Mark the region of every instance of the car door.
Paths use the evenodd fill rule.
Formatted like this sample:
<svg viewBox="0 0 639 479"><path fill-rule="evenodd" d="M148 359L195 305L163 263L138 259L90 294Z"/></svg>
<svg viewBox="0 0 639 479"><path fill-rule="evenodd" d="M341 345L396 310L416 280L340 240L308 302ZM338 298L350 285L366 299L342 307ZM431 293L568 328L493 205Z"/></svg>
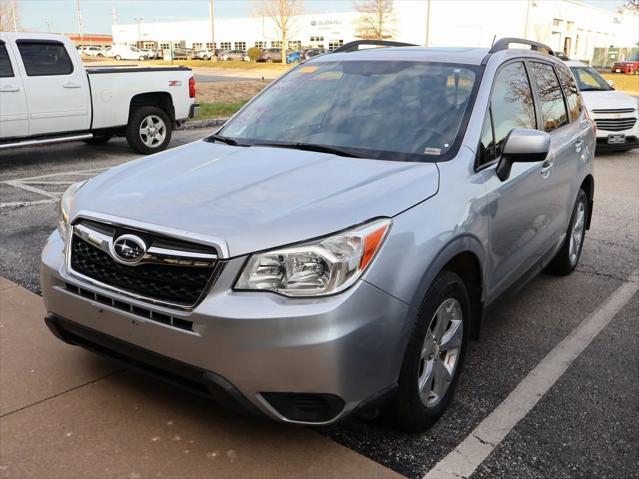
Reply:
<svg viewBox="0 0 639 479"><path fill-rule="evenodd" d="M10 46L0 39L0 139L28 136L28 113L25 93L22 82L16 66L14 58L9 53Z"/></svg>
<svg viewBox="0 0 639 479"><path fill-rule="evenodd" d="M584 132L572 111L572 118L554 65L549 62L530 61L531 70L540 112L540 128L549 133L551 140L549 153L542 170L545 200L550 222L548 226L550 235L542 253L546 253L545 262L551 261L553 252L566 233L576 195L575 184L579 167L580 158L584 157Z"/></svg>
<svg viewBox="0 0 639 479"><path fill-rule="evenodd" d="M30 117L29 132L31 136L56 133L88 130L90 122L90 96L88 80L78 56L74 56L76 64L69 55L63 42L52 40L30 39L17 39L16 45L22 64L23 80Z"/></svg>
<svg viewBox="0 0 639 479"><path fill-rule="evenodd" d="M502 65L495 76L488 111L485 118L478 158L478 167L481 171L487 194L486 206L490 224L487 248L491 265L487 294L489 301L500 294L529 270L537 271L543 249L549 241L552 197L548 195L550 188L544 162L530 163L514 163L509 178L502 182L496 174L496 170L506 138L513 128L537 128L537 112L534 95L525 61L515 60Z"/></svg>

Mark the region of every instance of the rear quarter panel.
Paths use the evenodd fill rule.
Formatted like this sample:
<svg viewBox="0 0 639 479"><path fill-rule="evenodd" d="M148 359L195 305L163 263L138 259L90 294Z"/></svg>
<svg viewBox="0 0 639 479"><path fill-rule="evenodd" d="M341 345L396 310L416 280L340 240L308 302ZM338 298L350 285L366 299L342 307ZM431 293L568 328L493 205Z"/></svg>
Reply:
<svg viewBox="0 0 639 479"><path fill-rule="evenodd" d="M122 71L98 73L97 71L89 71L89 80L91 87L93 114L92 129L106 128L124 126L128 123L130 106L133 97L140 94L155 92L165 92L171 94L176 120L188 118L190 106L194 103L194 99L189 98L189 78L194 75L191 70L143 71L133 71L127 72L124 67Z"/></svg>

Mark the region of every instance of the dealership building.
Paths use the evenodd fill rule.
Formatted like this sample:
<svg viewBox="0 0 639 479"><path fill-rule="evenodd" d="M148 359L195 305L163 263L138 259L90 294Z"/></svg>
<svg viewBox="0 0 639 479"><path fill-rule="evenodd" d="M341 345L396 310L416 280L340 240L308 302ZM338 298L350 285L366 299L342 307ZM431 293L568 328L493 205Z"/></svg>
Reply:
<svg viewBox="0 0 639 479"><path fill-rule="evenodd" d="M498 37L523 37L545 43L575 59L591 61L596 48L635 47L639 41L638 32L639 17L628 10L612 11L570 0L529 0L515 1L493 0L395 0L391 24L392 39L421 45L487 47ZM138 44L146 48L212 48L211 20L206 19L191 21L159 22L143 21L133 24L117 24L112 27L113 41L117 44ZM351 12L305 14L295 17L287 48L318 47L333 49L347 42L358 39L357 25L360 13ZM247 49L251 47L282 47L274 21L267 17L255 15L248 17L215 19L215 47L221 49Z"/></svg>

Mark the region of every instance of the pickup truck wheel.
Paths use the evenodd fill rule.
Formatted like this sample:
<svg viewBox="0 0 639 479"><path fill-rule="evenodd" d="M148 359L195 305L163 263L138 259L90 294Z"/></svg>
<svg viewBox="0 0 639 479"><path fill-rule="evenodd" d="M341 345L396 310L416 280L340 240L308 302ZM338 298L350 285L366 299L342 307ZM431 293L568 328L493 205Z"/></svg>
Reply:
<svg viewBox="0 0 639 479"><path fill-rule="evenodd" d="M468 292L464 282L457 274L444 270L438 275L427 292L420 308L416 322L407 347L399 377L397 394L382 413L399 429L412 432L421 431L431 426L447 408L452 399L460 373L470 329L470 301Z"/></svg>
<svg viewBox="0 0 639 479"><path fill-rule="evenodd" d="M141 107L134 110L126 129L126 136L128 144L135 150L143 154L151 154L165 149L171 139L172 130L171 123L166 113L158 107L150 106L148 107Z"/></svg>
<svg viewBox="0 0 639 479"><path fill-rule="evenodd" d="M585 236L587 219L589 215L589 203L588 198L584 190L580 189L574 206L565 240L560 250L548 266L547 270L552 273L559 275L569 275L576 267L580 257Z"/></svg>
<svg viewBox="0 0 639 479"><path fill-rule="evenodd" d="M109 134L105 135L97 135L90 139L86 140L84 140L85 143L91 145L105 145L111 139L113 135Z"/></svg>

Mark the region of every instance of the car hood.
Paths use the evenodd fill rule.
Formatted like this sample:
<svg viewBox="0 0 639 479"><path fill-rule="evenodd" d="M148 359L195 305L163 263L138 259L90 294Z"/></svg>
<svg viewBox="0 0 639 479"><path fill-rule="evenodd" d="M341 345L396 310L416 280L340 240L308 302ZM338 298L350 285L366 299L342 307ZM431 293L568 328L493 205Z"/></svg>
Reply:
<svg viewBox="0 0 639 479"><path fill-rule="evenodd" d="M639 99L624 93L614 90L607 91L582 91L582 95L586 106L589 111L600 109L609 109L638 108L639 104Z"/></svg>
<svg viewBox="0 0 639 479"><path fill-rule="evenodd" d="M83 212L94 212L153 225L166 227L222 240L222 252L232 257L310 239L344 229L377 217L391 217L435 194L438 189L439 171L434 163L415 163L346 158L329 154L268 147L237 147L199 141L188 145L116 167L90 180L77 192L71 217Z"/></svg>

